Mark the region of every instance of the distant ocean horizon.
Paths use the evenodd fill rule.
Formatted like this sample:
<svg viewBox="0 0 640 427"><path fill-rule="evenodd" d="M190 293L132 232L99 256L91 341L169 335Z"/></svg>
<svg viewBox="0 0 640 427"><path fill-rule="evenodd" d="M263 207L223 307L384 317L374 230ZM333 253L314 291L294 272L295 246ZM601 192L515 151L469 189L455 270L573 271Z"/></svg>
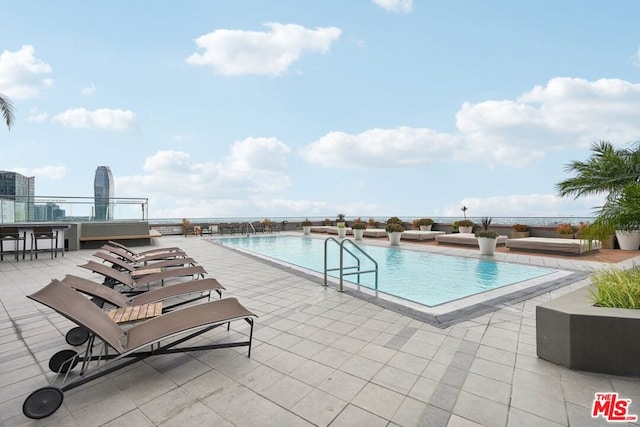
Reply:
<svg viewBox="0 0 640 427"><path fill-rule="evenodd" d="M592 223L596 218L592 216L579 217L574 216L538 217L502 217L492 216L492 224L497 225L523 224L535 226L551 226L563 223L569 223L575 225L582 223ZM194 223L230 223L263 222L266 218L273 222L282 223L296 223L308 219L315 223L321 223L328 219L333 222L337 219L334 217L275 217L219 217L197 218L193 217L187 218ZM182 218L155 219L151 218L147 221L152 225L174 224L182 222ZM454 217L430 217L437 223L451 223L465 218L459 216ZM400 216L399 218L406 222L411 223L414 219L423 218L417 216ZM466 216L467 218L477 223L480 223L481 217ZM374 217L375 222L385 222L389 217ZM358 217L346 217L345 221L350 222ZM359 217L363 221L368 221L370 217Z"/></svg>

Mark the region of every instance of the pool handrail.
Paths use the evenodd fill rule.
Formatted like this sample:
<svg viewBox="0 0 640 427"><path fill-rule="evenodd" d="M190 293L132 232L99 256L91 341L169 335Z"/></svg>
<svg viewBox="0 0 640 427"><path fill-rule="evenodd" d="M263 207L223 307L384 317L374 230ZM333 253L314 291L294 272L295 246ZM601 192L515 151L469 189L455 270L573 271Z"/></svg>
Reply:
<svg viewBox="0 0 640 427"><path fill-rule="evenodd" d="M375 273L374 287L377 296L378 288L378 262L350 239L343 239L339 241L333 237L327 237L324 242L324 286L327 286L328 282L328 271L340 271L339 291L344 292L343 281L344 275L350 275L357 274L358 276L357 283L360 284L360 274L369 273ZM327 249L329 241L332 241L339 245L340 251L340 264L339 268L333 268L329 269L327 266L328 260L328 253ZM360 258L350 250L345 247L345 243L349 243L363 255L367 258L374 264L375 268L371 270L366 270L362 271L360 268ZM344 267L344 253L345 251L351 255L356 260L357 264L356 266ZM348 269L356 269L356 271L350 272L344 272Z"/></svg>

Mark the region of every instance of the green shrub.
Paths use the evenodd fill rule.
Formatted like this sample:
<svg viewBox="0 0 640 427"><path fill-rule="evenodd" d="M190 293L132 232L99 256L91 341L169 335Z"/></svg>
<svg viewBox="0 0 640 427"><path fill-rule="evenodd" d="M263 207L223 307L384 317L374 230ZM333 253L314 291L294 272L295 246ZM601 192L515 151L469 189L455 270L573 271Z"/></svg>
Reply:
<svg viewBox="0 0 640 427"><path fill-rule="evenodd" d="M599 272L595 274L591 277L592 283L596 286L596 290L592 292L594 300L596 306L606 307L636 309L640 309L640 268L635 267L629 270L612 269Z"/></svg>
<svg viewBox="0 0 640 427"><path fill-rule="evenodd" d="M497 239L498 235L498 233L494 231L484 230L482 230L475 233L475 237L481 237L492 238Z"/></svg>
<svg viewBox="0 0 640 427"><path fill-rule="evenodd" d="M404 228L400 223L394 222L392 222L387 224L385 229L388 233L395 232L404 232Z"/></svg>

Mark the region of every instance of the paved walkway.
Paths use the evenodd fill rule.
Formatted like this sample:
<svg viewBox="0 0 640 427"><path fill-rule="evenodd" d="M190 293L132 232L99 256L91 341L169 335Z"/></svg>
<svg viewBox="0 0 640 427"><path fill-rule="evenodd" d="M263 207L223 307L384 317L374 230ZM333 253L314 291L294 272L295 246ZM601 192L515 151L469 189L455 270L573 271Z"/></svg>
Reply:
<svg viewBox="0 0 640 427"><path fill-rule="evenodd" d="M37 421L22 416L22 402L30 392L49 383L48 359L55 351L68 348L63 338L71 323L24 296L69 273L92 278L91 273L76 266L91 258L93 251L67 252L64 258L0 262L0 423L9 426L35 425L96 426L204 425L211 426L477 426L577 426L606 425L606 421L589 416L595 392L616 392L632 400L631 413L640 415L640 379L572 371L538 359L535 346L535 306L587 283L583 281L444 329L440 329L323 286L297 275L212 244L207 238L181 237L160 238L161 246L180 246L228 289L225 296L234 296L258 315L251 359L246 357L246 347L153 357L66 393L62 407L49 418ZM546 257L500 254L504 259L568 269L592 271L603 266L599 263ZM231 332L219 331L209 337L219 340L229 334L242 334L248 330L236 322ZM441 248L443 252L471 253L463 249ZM624 264L638 263L638 257Z"/></svg>

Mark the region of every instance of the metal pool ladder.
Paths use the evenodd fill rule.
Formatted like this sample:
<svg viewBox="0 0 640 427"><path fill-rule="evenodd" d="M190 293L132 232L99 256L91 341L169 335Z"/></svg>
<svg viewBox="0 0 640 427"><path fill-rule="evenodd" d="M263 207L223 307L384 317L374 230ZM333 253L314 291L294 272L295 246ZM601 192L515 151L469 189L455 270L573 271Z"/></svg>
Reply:
<svg viewBox="0 0 640 427"><path fill-rule="evenodd" d="M340 273L339 291L343 293L343 277L349 275L357 275L357 283L360 284L360 275L366 273L375 273L375 290L377 296L378 286L378 263L368 254L361 248L351 240L347 239L340 241L332 237L327 237L324 242L324 286L327 286L328 282L328 272L333 271L339 271ZM335 268L328 268L328 246L329 242L335 242L339 247L340 260L339 267ZM357 252L371 261L374 265L374 269L361 271L361 265L360 258L353 252ZM347 252L356 261L356 265L344 267L344 253ZM353 251L345 247L347 243L353 247Z"/></svg>

